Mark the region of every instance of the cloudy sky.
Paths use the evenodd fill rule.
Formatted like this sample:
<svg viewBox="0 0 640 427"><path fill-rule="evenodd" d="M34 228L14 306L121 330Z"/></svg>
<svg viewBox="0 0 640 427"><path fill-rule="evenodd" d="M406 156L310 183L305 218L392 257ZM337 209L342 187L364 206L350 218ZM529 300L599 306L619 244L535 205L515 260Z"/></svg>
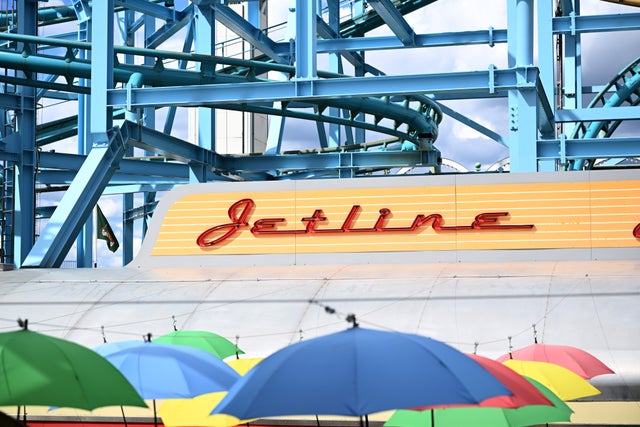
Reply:
<svg viewBox="0 0 640 427"><path fill-rule="evenodd" d="M367 62L389 75L417 74L485 70L492 64L499 68L507 68L506 44L491 46L471 46L454 48L406 49L366 52ZM416 33L421 34L475 30L485 30L491 27L498 29L506 28L507 15L506 10L507 0L485 0L481 1L455 0L440 0L404 17ZM588 34L583 36L583 85L601 86L607 83L623 68L640 55L640 39L637 31L625 33ZM478 161L484 169L508 156L508 149L451 118L445 117L440 126L440 132L436 145L442 152L444 157L456 161L471 170ZM446 105L507 138L508 119L506 100L452 101ZM286 120L284 148L317 148L315 128L302 121ZM638 8L597 0L581 0L582 15L618 13L639 13ZM100 204L121 241L121 196L102 197ZM272 26L287 19L289 5L295 5L295 0L271 0L269 4L269 24ZM98 244L98 266L119 266L122 249L115 254L109 253L101 240ZM393 34L387 28L382 27L369 35L376 36ZM180 9L188 5L188 0L176 0L176 8ZM179 34L172 42L179 50L183 44ZM70 2L59 0L52 0L46 6ZM638 126L627 128L625 132L638 132ZM386 136L370 135L374 139L382 139ZM185 129L179 129L177 133L186 135ZM48 110L58 110L61 115L65 110L53 108ZM319 57L320 68L325 61ZM43 32L56 30L45 28ZM137 238L136 247L140 244Z"/></svg>
<svg viewBox="0 0 640 427"><path fill-rule="evenodd" d="M366 52L367 62L389 75L418 74L486 70L492 64L499 68L507 68L507 48L505 43L493 46L471 46L451 48L409 49ZM507 14L507 0L484 0L480 3L463 0L440 0L406 16L407 21L417 34L428 34L433 33L506 28ZM631 32L589 34L583 35L583 84L597 86L606 84L622 69L640 55L640 34ZM455 161L472 170L476 162L481 163L483 169L509 156L507 148L446 116L439 128L440 132L436 145L442 152L444 157ZM506 100L496 100L460 101L444 103L449 107L465 115L505 137L508 137L508 117ZM629 13L640 13L638 8L597 0L581 0L581 11L583 15ZM310 128L303 123L291 120L285 130L285 137L294 147L309 139L308 133ZM270 10L274 23L286 18L282 8L276 11ZM369 35L393 35L388 28L382 27Z"/></svg>

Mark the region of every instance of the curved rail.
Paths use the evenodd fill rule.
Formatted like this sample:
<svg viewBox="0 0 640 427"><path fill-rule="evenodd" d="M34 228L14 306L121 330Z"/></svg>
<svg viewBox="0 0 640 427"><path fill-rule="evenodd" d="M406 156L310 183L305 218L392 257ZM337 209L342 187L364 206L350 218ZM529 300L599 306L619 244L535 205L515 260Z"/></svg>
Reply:
<svg viewBox="0 0 640 427"><path fill-rule="evenodd" d="M427 138L433 142L437 137L438 125L442 119L442 112L435 102L426 97L408 97L397 103L386 97L369 97L311 101L307 101L302 105L315 108L316 113L292 112L293 105L282 108L244 104L229 104L215 106L219 108L286 116L355 127L382 133L410 142L414 145L411 149L423 149L421 139ZM269 71L277 71L292 74L296 73L293 66L249 60L128 47L114 47L116 53L151 58L156 62L154 66L119 64L114 65L114 79L121 83L127 82L135 72L141 74L145 84L157 87L163 86L232 83L245 83L255 81L269 81L254 77ZM91 79L91 61L76 58L72 52L76 50L91 50L90 43L4 33L0 35L0 40L55 46L65 50L65 54L58 56L0 50L0 61L5 67L29 73L44 73L64 76L67 83L55 83L27 78L21 79L14 76L0 76L2 82L38 87L47 87L67 92L88 93L89 87L72 83L78 78ZM231 74L217 71L212 75L195 71L164 67L164 61L187 61L200 64L202 69L220 65L239 66L251 71L243 75ZM326 107L334 107L350 111L349 118L334 117L324 114ZM318 72L319 78L337 78L346 76L334 73ZM372 121L358 121L353 119L361 113L374 117ZM385 126L383 118L389 119L393 124ZM411 108L411 102L418 102L417 108ZM403 124L407 128L401 131ZM406 143L402 148L407 149Z"/></svg>
<svg viewBox="0 0 640 427"><path fill-rule="evenodd" d="M620 72L607 84L589 104L587 108L608 108L626 105L631 106L636 106L640 104L640 56ZM621 123L621 120L603 120L605 121L583 122L578 122L571 135L571 139L594 138L606 138L611 136ZM575 161L570 165L571 169L590 169L594 166L596 159L587 159L589 160Z"/></svg>

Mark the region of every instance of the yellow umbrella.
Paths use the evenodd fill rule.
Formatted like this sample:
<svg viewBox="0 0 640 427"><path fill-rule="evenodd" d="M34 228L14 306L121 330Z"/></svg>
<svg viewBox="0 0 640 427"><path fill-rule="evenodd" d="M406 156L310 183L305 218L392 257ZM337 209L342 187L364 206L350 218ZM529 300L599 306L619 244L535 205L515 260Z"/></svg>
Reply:
<svg viewBox="0 0 640 427"><path fill-rule="evenodd" d="M200 426L205 427L230 427L254 421L254 419L248 420L241 420L230 415L220 414L212 415L210 414L213 409L222 399L226 394L226 392L213 392L191 398L179 399L166 399L159 409L158 412L162 419L163 423L166 427ZM245 374L255 365L263 359L261 358L240 358L225 361L228 365L241 375Z"/></svg>
<svg viewBox="0 0 640 427"><path fill-rule="evenodd" d="M213 392L191 398L179 399L166 399L157 411L166 427L198 426L209 427L229 427L254 421L255 420L241 420L230 415L221 414L211 415L210 413L215 406L219 403L226 394L226 392Z"/></svg>
<svg viewBox="0 0 640 427"><path fill-rule="evenodd" d="M260 358L254 357L256 358L242 358L230 359L225 362L241 375L244 375L252 368L264 358Z"/></svg>
<svg viewBox="0 0 640 427"><path fill-rule="evenodd" d="M533 379L539 382L548 388L563 400L566 401L600 394L601 392L586 380L568 369L556 364L544 362L509 359L502 362L507 366L522 375Z"/></svg>

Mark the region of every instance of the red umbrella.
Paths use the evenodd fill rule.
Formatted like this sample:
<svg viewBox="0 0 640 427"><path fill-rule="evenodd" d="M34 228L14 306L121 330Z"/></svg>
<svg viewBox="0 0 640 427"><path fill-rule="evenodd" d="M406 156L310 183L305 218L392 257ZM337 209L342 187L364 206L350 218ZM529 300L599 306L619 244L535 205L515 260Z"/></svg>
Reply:
<svg viewBox="0 0 640 427"><path fill-rule="evenodd" d="M517 408L530 405L553 405L553 403L542 394L542 392L518 373L504 364L492 359L474 354L468 355L497 379L512 392L512 395L491 397L482 401L477 404L467 405L440 405L429 407L415 408L419 410L449 407L474 406L487 407L512 408Z"/></svg>
<svg viewBox="0 0 640 427"><path fill-rule="evenodd" d="M535 361L551 363L562 366L574 372L583 378L588 379L598 375L609 374L615 373L596 357L585 351L578 348L564 345L556 345L535 343L533 344L510 352L510 353L500 356L497 360L501 362L510 359Z"/></svg>

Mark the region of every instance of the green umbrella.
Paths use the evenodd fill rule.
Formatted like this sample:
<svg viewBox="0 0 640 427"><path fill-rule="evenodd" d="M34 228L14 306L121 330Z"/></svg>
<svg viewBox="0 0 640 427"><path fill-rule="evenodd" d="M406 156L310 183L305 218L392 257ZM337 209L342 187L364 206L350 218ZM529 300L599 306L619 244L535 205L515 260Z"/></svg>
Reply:
<svg viewBox="0 0 640 427"><path fill-rule="evenodd" d="M182 345L198 348L206 351L221 359L234 355L244 354L245 353L229 340L219 335L212 332L197 330L176 330L172 332L154 339L154 342L159 343Z"/></svg>
<svg viewBox="0 0 640 427"><path fill-rule="evenodd" d="M515 408L506 408L471 406L448 407L417 411L413 410L396 410L385 423L383 427L462 427L466 426L481 427L520 427L559 422L569 421L573 411L556 395L547 388L538 382L526 377L554 406L544 405L532 405Z"/></svg>
<svg viewBox="0 0 640 427"><path fill-rule="evenodd" d="M28 330L24 321L22 330L0 333L0 406L13 405L29 405L66 407L90 410L107 406L132 406L147 407L144 401L129 382L111 363L94 351L76 343Z"/></svg>

